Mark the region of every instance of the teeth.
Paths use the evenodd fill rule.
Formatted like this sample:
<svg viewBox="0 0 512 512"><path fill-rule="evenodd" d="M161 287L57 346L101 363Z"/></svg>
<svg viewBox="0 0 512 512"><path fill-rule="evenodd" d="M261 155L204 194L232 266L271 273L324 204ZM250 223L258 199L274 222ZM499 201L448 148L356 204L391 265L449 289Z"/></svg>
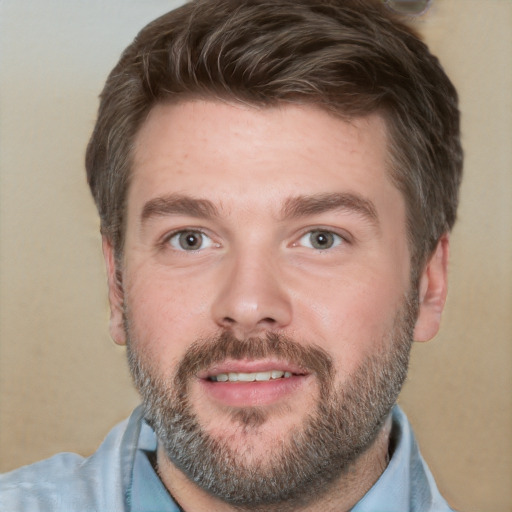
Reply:
<svg viewBox="0 0 512 512"><path fill-rule="evenodd" d="M221 373L215 376L210 377L210 381L223 382L245 382L264 381L268 381L272 379L287 378L292 376L292 372L285 372L278 370L274 370L266 372L242 373L244 372L237 373L233 372L227 373Z"/></svg>
<svg viewBox="0 0 512 512"><path fill-rule="evenodd" d="M254 373L238 373L237 376L237 380L243 382L250 382L255 381L258 374Z"/></svg>

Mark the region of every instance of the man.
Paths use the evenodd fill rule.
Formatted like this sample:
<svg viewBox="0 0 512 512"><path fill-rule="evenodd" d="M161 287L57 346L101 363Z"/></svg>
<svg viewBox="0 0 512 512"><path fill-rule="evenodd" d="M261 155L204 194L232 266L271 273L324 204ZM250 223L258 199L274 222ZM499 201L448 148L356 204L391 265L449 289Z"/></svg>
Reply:
<svg viewBox="0 0 512 512"><path fill-rule="evenodd" d="M293 0L262 1L196 0L152 22L129 46L107 80L86 159L88 180L100 214L111 310L111 334L116 343L126 345L131 372L144 401L128 421L115 428L92 458L63 454L0 477L1 510L202 511L259 510L358 511L449 511L418 451L408 420L394 404L405 378L412 340L425 341L436 335L445 300L449 234L455 220L462 164L456 91L436 60L416 35L377 0Z"/></svg>

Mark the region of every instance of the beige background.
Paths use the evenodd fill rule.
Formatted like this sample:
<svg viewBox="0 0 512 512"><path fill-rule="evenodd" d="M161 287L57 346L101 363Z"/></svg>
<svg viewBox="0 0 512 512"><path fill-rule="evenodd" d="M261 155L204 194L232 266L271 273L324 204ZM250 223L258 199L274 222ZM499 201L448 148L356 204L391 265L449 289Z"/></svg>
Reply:
<svg viewBox="0 0 512 512"><path fill-rule="evenodd" d="M64 450L90 454L113 424L127 416L138 401L125 367L123 350L113 345L108 336L106 288L95 211L85 184L82 155L95 118L97 95L108 72L141 25L175 5L170 0L88 0L0 0L1 75L0 90L1 239L0 252L0 470L8 470ZM434 6L417 24L460 90L466 165L459 221L452 238L451 286L441 334L433 342L415 347L410 376L400 400L413 424L423 452L446 498L457 508L470 512L512 511L512 53L512 0L434 0Z"/></svg>

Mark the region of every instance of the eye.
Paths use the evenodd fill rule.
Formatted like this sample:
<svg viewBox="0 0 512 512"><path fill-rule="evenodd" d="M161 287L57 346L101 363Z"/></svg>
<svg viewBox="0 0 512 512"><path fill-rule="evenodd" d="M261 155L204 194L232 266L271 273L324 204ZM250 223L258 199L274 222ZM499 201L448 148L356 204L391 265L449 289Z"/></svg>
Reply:
<svg viewBox="0 0 512 512"><path fill-rule="evenodd" d="M168 240L168 241L173 248L182 251L198 251L212 246L213 244L211 239L207 235L200 231L196 230L185 230L174 233Z"/></svg>
<svg viewBox="0 0 512 512"><path fill-rule="evenodd" d="M343 238L339 235L327 230L314 230L307 233L301 237L299 243L303 246L319 250L323 250L330 249L339 245L343 242Z"/></svg>

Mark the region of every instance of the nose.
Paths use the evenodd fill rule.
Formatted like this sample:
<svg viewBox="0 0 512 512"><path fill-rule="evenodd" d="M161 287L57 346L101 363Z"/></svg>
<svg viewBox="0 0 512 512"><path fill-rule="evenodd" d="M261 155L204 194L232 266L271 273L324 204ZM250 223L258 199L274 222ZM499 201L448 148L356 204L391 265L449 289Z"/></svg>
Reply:
<svg viewBox="0 0 512 512"><path fill-rule="evenodd" d="M222 280L212 307L212 314L215 322L224 329L228 329L240 339L260 335L265 332L279 330L289 325L292 319L292 304L286 288L282 273L276 260L267 252L247 251L243 254L231 255L222 268Z"/></svg>

